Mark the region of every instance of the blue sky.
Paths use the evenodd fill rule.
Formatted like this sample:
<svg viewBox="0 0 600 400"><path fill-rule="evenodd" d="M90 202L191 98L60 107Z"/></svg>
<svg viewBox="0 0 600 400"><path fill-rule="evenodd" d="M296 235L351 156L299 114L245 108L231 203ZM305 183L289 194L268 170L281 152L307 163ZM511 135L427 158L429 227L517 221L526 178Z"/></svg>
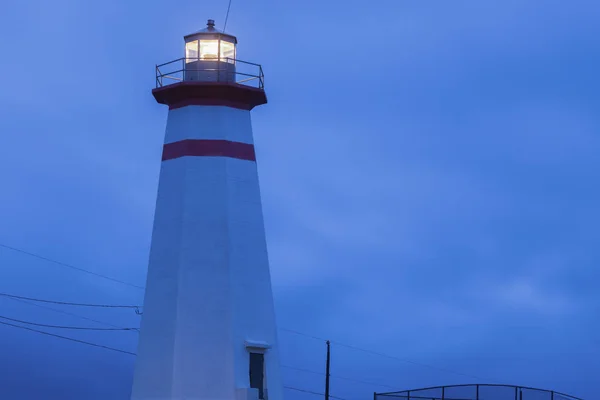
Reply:
<svg viewBox="0 0 600 400"><path fill-rule="evenodd" d="M332 375L377 382L378 386L332 378L332 393L348 400L370 399L372 392L444 384L488 381L543 387L592 398L600 370L600 250L598 246L600 153L599 5L591 0L559 1L399 1L233 0L228 30L239 37L238 58L263 64L269 103L252 112L279 326L436 367L430 368L333 345ZM0 17L2 90L0 96L0 242L141 286L144 282L167 109L153 100L154 65L182 56L182 36L203 27L208 17L222 27L227 1L132 1L26 0L7 3ZM6 398L127 399L131 383L134 357L0 325L0 392ZM142 303L143 292L0 247L0 292L70 301L104 303ZM322 371L324 343L283 330L280 335L283 365ZM48 324L85 325L93 322L0 297L0 315ZM51 332L135 352L137 335L130 332ZM137 326L139 318L131 311L60 309L122 326ZM285 385L321 392L323 377L285 368ZM317 398L310 395L287 391L288 399Z"/></svg>

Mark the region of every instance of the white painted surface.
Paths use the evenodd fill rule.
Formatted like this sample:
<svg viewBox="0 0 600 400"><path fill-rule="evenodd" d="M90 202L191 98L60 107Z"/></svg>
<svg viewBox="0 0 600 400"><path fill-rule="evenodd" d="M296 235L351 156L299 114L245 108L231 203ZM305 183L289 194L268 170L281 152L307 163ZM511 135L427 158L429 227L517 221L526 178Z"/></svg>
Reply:
<svg viewBox="0 0 600 400"><path fill-rule="evenodd" d="M132 395L133 400L220 400L249 399L257 397L256 390L249 390L249 354L245 342L264 343L267 392L270 400L282 400L282 391L274 310L256 162L220 157L184 157L162 162L159 185L144 307ZM226 107L190 106L169 111L165 143L186 139L222 139L253 143L250 112Z"/></svg>
<svg viewBox="0 0 600 400"><path fill-rule="evenodd" d="M169 111L166 130L165 143L171 143L186 139L220 139L252 144L253 142L250 111L221 106L188 106Z"/></svg>

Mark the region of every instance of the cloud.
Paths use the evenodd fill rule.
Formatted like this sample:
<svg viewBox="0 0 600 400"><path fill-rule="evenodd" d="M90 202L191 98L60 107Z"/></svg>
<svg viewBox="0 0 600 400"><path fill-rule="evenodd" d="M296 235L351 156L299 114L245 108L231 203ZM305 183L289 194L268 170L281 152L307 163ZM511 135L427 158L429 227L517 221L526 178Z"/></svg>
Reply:
<svg viewBox="0 0 600 400"><path fill-rule="evenodd" d="M501 307L505 306L516 312L523 310L546 315L559 315L571 311L573 305L569 299L557 293L546 293L539 285L535 285L530 279L518 278L507 283L499 285L496 289L492 291L492 299L496 301Z"/></svg>

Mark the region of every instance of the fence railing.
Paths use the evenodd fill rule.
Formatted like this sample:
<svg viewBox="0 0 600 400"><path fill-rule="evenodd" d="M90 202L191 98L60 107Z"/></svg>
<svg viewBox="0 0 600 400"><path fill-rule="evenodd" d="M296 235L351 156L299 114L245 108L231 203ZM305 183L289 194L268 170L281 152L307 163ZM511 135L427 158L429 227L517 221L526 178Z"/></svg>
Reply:
<svg viewBox="0 0 600 400"><path fill-rule="evenodd" d="M160 65L156 65L156 86L157 88L180 82L185 81L188 74L196 75L200 73L205 73L214 74L232 81L236 83L258 88L264 90L264 74L261 65L236 59L229 58L223 59L205 60L185 58L180 58ZM198 67L197 61L210 61L211 67ZM235 71L233 71L233 66L235 66Z"/></svg>
<svg viewBox="0 0 600 400"><path fill-rule="evenodd" d="M441 386L395 392L379 393L374 393L374 400L390 400L394 399L411 400L583 400L583 399L566 394L554 391L529 387L495 384L465 384L457 385Z"/></svg>

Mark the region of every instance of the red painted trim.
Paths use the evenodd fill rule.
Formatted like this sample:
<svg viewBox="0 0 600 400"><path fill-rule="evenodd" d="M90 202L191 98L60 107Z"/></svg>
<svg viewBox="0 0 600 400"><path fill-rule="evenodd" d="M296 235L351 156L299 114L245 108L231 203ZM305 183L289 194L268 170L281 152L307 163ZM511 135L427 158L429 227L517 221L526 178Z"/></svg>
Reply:
<svg viewBox="0 0 600 400"><path fill-rule="evenodd" d="M240 109L246 110L250 110L248 104L218 99L208 99L190 98L173 104L169 104L169 110L172 110L192 105L213 106L225 106Z"/></svg>
<svg viewBox="0 0 600 400"><path fill-rule="evenodd" d="M221 105L250 110L255 107L267 103L266 96L264 90L235 83L221 82L210 82L185 81L153 89L152 93L158 103L167 105L172 109L183 107L189 105Z"/></svg>
<svg viewBox="0 0 600 400"><path fill-rule="evenodd" d="M226 157L252 161L256 161L254 146L251 144L222 140L194 139L186 139L181 141L164 144L163 149L162 160L164 161L187 156L209 156Z"/></svg>

